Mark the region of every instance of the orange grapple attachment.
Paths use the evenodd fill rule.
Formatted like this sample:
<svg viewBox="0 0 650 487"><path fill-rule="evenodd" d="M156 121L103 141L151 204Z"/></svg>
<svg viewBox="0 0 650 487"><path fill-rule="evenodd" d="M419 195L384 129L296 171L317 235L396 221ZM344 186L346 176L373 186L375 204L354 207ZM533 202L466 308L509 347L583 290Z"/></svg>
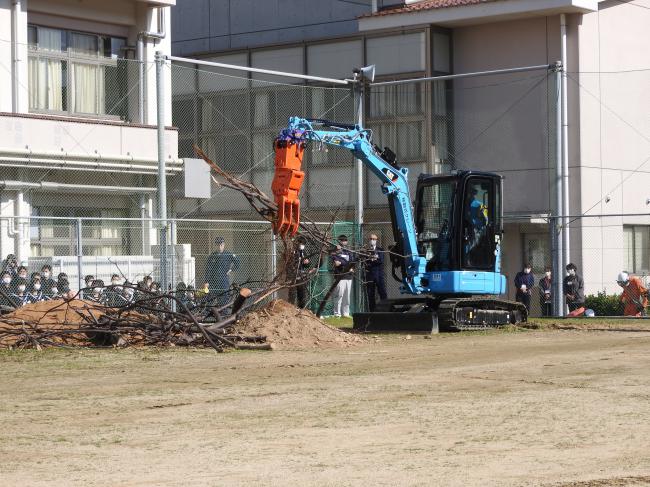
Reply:
<svg viewBox="0 0 650 487"><path fill-rule="evenodd" d="M272 184L272 190L278 209L277 219L274 223L274 233L281 236L292 236L297 233L300 221L300 202L299 198L300 190L304 180L304 173L301 168L306 143L277 138L274 143L275 157L275 172Z"/></svg>

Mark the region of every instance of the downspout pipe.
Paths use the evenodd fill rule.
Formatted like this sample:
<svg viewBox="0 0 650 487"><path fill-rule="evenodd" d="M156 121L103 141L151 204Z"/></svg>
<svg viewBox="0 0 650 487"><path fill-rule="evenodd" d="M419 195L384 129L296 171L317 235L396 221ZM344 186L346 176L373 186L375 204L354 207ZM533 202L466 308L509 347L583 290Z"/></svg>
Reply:
<svg viewBox="0 0 650 487"><path fill-rule="evenodd" d="M568 215L570 215L569 163L568 138L568 104L567 71L567 31L566 14L560 14L562 78L561 80L562 112L562 188L563 212L562 210L563 219L562 223L563 231L563 266L567 265L571 262L570 249L570 232L568 227L569 223Z"/></svg>
<svg viewBox="0 0 650 487"><path fill-rule="evenodd" d="M18 85L20 61L18 36L19 28L19 13L21 10L21 4L20 0L12 0L11 9L11 47L12 69L12 83L11 87L12 93L12 113L19 113L19 102Z"/></svg>
<svg viewBox="0 0 650 487"><path fill-rule="evenodd" d="M161 40L166 37L165 7L158 7L158 31L142 31L137 34L136 57L139 64L138 74L139 76L139 94L138 117L139 123L145 124L145 102L146 98L145 81L145 65L144 60L145 44L148 39Z"/></svg>

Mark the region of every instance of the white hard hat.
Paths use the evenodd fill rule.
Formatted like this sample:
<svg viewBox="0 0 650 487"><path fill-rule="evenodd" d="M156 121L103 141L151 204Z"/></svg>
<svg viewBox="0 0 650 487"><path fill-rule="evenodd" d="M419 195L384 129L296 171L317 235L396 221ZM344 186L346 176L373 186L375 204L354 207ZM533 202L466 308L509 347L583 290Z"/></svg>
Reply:
<svg viewBox="0 0 650 487"><path fill-rule="evenodd" d="M588 317L595 317L595 313L594 310L590 309L587 309L585 312L585 316Z"/></svg>
<svg viewBox="0 0 650 487"><path fill-rule="evenodd" d="M629 276L628 272L624 271L623 271L619 273L617 279L617 283L620 285L625 285L627 284L629 280Z"/></svg>

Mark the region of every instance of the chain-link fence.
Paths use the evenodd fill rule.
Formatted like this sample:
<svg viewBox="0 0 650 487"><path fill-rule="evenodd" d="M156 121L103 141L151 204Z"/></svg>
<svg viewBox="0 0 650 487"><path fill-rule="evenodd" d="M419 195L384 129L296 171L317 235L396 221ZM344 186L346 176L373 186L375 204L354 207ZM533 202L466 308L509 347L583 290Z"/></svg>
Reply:
<svg viewBox="0 0 650 487"><path fill-rule="evenodd" d="M163 79L168 98L157 100L155 65L96 53L57 49L44 33L43 40L29 50L29 112L34 115L7 126L6 138L22 148L0 158L3 175L0 214L2 229L1 254L14 253L34 267L48 261L69 273L71 284L78 280L76 236L81 224L82 272L107 277L118 265L131 280L150 274L173 286L181 280L201 287L207 261L219 236L240 259L241 267L231 275L240 282L268 279L277 260L268 223L263 225L242 196L211 182L207 196L188 195L188 173L181 158L194 158L193 144L200 146L220 166L269 193L273 172L273 140L290 116L314 117L349 123L355 121L357 104L363 102L363 117L378 146L392 148L400 165L408 168L412 191L419 173L441 174L458 168L495 172L504 176L505 233L501 266L509 284L508 297L514 298L513 278L528 260L538 278L553 261L554 241L549 228L555 228L558 148L558 79L552 67L443 80L426 79L403 81L385 75L366 87L361 98L350 87L335 87L294 78L181 62L164 62ZM569 94L578 102L570 107L571 121L580 117L580 126L569 130L572 141L569 157L572 212L581 216L569 220L570 258L582 270L587 294L619 292L612 276L622 269L644 276L648 274L650 247L645 172L649 141L647 121L624 97L614 95L622 85L637 93L641 106L647 97L647 71L614 73L568 73ZM358 183L352 154L338 148L322 148L314 144L304 160L306 176L301 197L303 211L316 221L354 221ZM384 248L393 242L387 203L374 176L366 169L363 174L363 229L341 226L361 244L370 232L377 233ZM158 103L168 103L164 153L167 170L169 222L166 251L160 259L160 226L157 220L158 146L155 127ZM313 296L321 295L331 278L325 265L314 282ZM356 302L364 309L363 277L359 270ZM386 268L391 297L399 291ZM537 299L533 298L533 314L538 314Z"/></svg>
<svg viewBox="0 0 650 487"><path fill-rule="evenodd" d="M11 239L30 242L29 251L16 260L17 265L25 265L29 276L51 265L53 278L63 273L73 292L86 286L86 276L109 283L112 276L117 275L121 282L139 283L149 276L156 282L162 281L160 247L157 240L159 221L148 219L114 219L25 217L21 218L0 218L0 230L13 234ZM245 286L257 289L264 287L276 276L283 273L286 260L282 243L274 237L270 225L264 221L169 219L170 234L166 263L169 289L175 289L181 282L200 290L207 282L210 289L234 286ZM570 228L579 229L583 239L575 239L572 244L572 260L577 263L578 274L583 280L587 304L600 293L617 296L621 291L615 280L622 269L640 277L646 285L650 285L650 263L646 249L650 244L650 215L597 215L570 219ZM540 219L530 215L509 219L507 227L517 231L515 242L506 241L502 255L503 261L515 260L522 263L511 271L504 271L507 282L507 299L516 299L515 276L529 262L536 285L531 290L531 316L541 316L544 296L542 281L553 259L553 240L549 230L555 223L553 218ZM306 253L310 257L312 267L318 267L316 275L309 285L309 308L315 312L334 280L329 257L320 255L320 247L308 242ZM322 224L332 235L345 234L349 236L351 247L358 248L366 244L370 234L377 234L380 246L386 249L392 238L391 224L387 222L366 223L360 233L353 222L338 222L333 226ZM368 309L365 269L359 265L355 277L356 285L353 300L353 312ZM389 298L400 298L399 282L392 277L390 259L384 258L384 276ZM323 310L324 315L331 314L331 302ZM214 255L222 256L215 265ZM279 297L288 298L286 289Z"/></svg>
<svg viewBox="0 0 650 487"><path fill-rule="evenodd" d="M290 84L280 77L256 74L249 77L236 71L176 63L171 65L173 101L173 122L179 129L179 157L196 157L192 145L200 146L214 162L224 169L270 193L274 160L273 141L291 116L349 121L354 119L354 97L350 88L336 88L304 84ZM350 218L355 196L353 161L351 153L336 150L320 151L315 146L306 152L303 167L306 173L301 199L302 207L316 219L328 219L335 213L339 219ZM253 216L250 206L245 199L213 184L209 199L181 198L175 201L176 213L180 216L208 215L217 217L227 215Z"/></svg>

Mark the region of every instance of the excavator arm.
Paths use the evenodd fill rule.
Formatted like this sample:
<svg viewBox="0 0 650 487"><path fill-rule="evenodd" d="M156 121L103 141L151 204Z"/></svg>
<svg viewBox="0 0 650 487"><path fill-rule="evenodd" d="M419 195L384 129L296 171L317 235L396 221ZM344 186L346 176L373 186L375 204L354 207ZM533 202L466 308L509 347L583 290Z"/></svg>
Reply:
<svg viewBox="0 0 650 487"><path fill-rule="evenodd" d="M416 229L408 182L408 169L399 167L394 161L394 155L388 151L380 152L372 143L372 132L357 125L341 124L324 120L290 117L288 126L282 130L274 142L275 154L275 173L272 188L278 208L278 217L274 225L274 231L280 236L295 235L299 225L300 206L299 195L304 176L301 166L303 154L308 142L323 145L334 146L349 150L355 157L363 162L380 181L383 194L387 196L390 205L396 242L396 252L402 256L403 270L402 291L411 294L419 294L423 292L422 277L425 272L426 260L418 254Z"/></svg>

